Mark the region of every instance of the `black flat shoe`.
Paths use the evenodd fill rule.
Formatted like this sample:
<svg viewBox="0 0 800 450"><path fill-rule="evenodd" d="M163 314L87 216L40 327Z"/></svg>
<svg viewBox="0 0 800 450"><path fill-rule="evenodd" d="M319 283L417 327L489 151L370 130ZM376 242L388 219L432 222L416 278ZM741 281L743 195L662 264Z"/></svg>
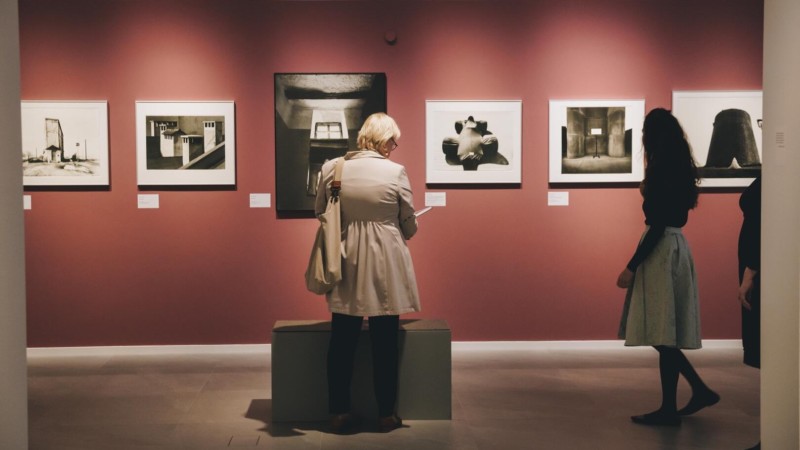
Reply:
<svg viewBox="0 0 800 450"><path fill-rule="evenodd" d="M692 396L690 400L686 406L678 410L678 415L685 416L693 414L706 407L712 406L720 401L720 397L716 392L709 390L708 392Z"/></svg>
<svg viewBox="0 0 800 450"><path fill-rule="evenodd" d="M681 425L681 418L676 414L667 414L657 411L655 412L649 413L642 415L631 416L631 420L635 423L643 425L658 426L667 426L676 427Z"/></svg>

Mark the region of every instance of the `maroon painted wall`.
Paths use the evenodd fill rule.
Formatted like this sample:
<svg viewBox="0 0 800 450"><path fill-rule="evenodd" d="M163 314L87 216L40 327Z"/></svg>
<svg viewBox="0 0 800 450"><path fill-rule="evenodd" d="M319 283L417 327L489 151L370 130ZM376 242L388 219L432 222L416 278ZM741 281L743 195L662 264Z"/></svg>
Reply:
<svg viewBox="0 0 800 450"><path fill-rule="evenodd" d="M547 189L565 190L564 186L548 186L548 99L645 98L647 109L670 105L672 89L761 89L763 2L759 0L657 1L628 0L496 2L284 2L233 0L188 0L182 1L20 0L22 99L107 100L110 108L111 190L103 192L30 192L34 208L26 213L29 346L267 343L275 319L326 319L325 301L306 292L301 278L316 225L313 219L279 218L274 209L249 209L250 192L275 192L273 81L274 72L386 72L389 109L404 133L393 159L407 166L418 206L424 205L424 190L446 191L448 205L422 217L419 235L410 241L424 310L415 317L444 318L451 324L454 340L578 340L615 338L623 296L614 281L633 251L644 225L636 186L569 186L570 207L547 207ZM137 210L134 106L136 100L234 100L236 105L237 149L237 187L235 191L160 191L160 210ZM425 99L518 99L523 101L523 180L520 188L425 187ZM704 338L738 338L739 312L736 300L736 242L740 220L737 192L705 192L684 231L694 251L700 284ZM382 39L387 30L397 31L398 43L389 47Z"/></svg>

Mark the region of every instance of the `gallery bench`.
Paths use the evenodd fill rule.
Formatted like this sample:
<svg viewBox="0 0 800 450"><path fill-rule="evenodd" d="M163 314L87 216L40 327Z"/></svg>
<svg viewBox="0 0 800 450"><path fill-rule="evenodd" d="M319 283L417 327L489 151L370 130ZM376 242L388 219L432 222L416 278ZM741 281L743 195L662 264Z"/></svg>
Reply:
<svg viewBox="0 0 800 450"><path fill-rule="evenodd" d="M271 363L272 383L272 421L277 422L304 421L322 421L329 419L326 368L327 351L330 334L330 321L276 321L272 331ZM451 332L445 320L401 320L399 335L399 382L397 412L401 418L413 420L438 419L451 420ZM356 354L352 386L352 411L366 418L377 416L377 406L374 397L372 378L372 360L367 323L365 319Z"/></svg>

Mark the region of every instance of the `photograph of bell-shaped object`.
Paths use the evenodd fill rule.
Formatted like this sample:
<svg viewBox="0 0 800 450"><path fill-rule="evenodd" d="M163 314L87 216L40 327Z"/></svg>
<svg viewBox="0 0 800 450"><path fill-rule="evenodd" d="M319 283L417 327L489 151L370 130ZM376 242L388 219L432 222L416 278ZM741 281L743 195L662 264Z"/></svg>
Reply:
<svg viewBox="0 0 800 450"><path fill-rule="evenodd" d="M727 109L718 113L715 117L709 149L705 167L714 168L731 168L734 158L740 167L749 167L761 165L750 116L746 111L739 109Z"/></svg>

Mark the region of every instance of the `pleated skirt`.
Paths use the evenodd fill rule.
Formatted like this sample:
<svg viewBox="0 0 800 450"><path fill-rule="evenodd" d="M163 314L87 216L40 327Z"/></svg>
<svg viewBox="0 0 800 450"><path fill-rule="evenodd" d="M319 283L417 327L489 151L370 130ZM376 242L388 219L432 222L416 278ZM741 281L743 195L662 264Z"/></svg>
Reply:
<svg viewBox="0 0 800 450"><path fill-rule="evenodd" d="M655 346L660 345L683 349L701 349L699 302L696 274L693 258L687 242L680 228L667 227L664 235L652 252L639 266L635 272L633 281L626 294L618 336L625 341L625 346Z"/></svg>

